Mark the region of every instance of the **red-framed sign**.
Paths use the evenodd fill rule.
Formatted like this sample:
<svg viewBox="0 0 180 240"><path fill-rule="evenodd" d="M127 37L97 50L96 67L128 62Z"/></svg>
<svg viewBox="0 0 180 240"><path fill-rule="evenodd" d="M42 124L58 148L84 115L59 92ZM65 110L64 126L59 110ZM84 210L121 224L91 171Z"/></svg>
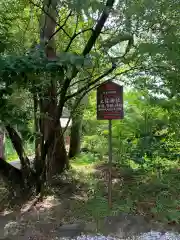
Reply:
<svg viewBox="0 0 180 240"><path fill-rule="evenodd" d="M123 119L124 115L123 106L123 87L113 82L110 82L110 81L100 85L97 89L97 119L100 120L108 120L119 119Z"/></svg>

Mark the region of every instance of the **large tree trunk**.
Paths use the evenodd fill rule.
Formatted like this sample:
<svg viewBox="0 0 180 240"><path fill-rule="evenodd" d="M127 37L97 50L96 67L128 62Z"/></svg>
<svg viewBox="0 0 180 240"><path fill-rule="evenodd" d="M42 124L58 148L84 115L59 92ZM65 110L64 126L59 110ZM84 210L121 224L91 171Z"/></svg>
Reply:
<svg viewBox="0 0 180 240"><path fill-rule="evenodd" d="M55 133L54 143L53 143L49 149L48 155L48 159L49 157L50 161L48 161L48 173L49 177L50 177L57 174L61 173L65 168L67 163L67 155L64 142L64 138L62 134L62 129L59 123L59 128Z"/></svg>
<svg viewBox="0 0 180 240"><path fill-rule="evenodd" d="M57 99L57 93L56 78L50 76L51 80L52 79L50 84L48 87L47 91L44 96L43 103L42 112L44 116L43 128L44 140L47 141L51 131L55 131L55 136L52 141L51 146L48 150L47 159L47 165L49 173L48 175L55 175L61 173L65 167L67 162L67 156L64 144L64 139L62 133L62 129L60 123L55 124L56 119ZM48 0L44 0L44 4L43 9L46 9L47 14L43 12L42 15L42 19L40 29L40 37L41 43L46 43L46 53L49 61L56 59L55 45L54 38L52 37L55 31L57 14L57 0L51 0L51 2ZM56 128L53 127L56 125Z"/></svg>

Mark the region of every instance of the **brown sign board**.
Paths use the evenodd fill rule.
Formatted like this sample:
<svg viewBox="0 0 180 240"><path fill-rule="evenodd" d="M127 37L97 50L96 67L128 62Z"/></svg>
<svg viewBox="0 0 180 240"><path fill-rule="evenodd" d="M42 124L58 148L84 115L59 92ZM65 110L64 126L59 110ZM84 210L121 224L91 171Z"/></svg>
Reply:
<svg viewBox="0 0 180 240"><path fill-rule="evenodd" d="M97 88L97 119L100 120L106 120L119 119L123 119L124 115L123 106L123 87L113 82L109 81L101 85Z"/></svg>

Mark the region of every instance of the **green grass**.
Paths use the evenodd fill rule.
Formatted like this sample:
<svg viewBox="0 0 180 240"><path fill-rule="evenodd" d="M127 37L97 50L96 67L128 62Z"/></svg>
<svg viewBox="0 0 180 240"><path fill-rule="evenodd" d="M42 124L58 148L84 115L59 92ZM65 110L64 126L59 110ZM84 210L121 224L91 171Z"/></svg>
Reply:
<svg viewBox="0 0 180 240"><path fill-rule="evenodd" d="M11 139L6 138L5 143L5 154L7 161L11 161L19 159L18 158L18 156L14 149L10 140Z"/></svg>
<svg viewBox="0 0 180 240"><path fill-rule="evenodd" d="M120 212L125 212L143 215L151 219L165 223L180 223L180 176L178 168L179 163L176 161L170 161L166 159L162 159L161 169L158 170L147 163L142 166L138 165L131 161L127 161L127 165L118 164L120 166L113 169L113 173L116 177L113 181L112 197L113 201L112 209L110 211L108 206L107 181L107 172L105 169L97 170L96 166L103 164L103 161L92 155L81 154L77 159L72 160L72 168L71 176L77 180L83 187L81 190L81 194L74 196L69 210L70 214L65 217L69 218L70 217L83 219L87 221L93 221L91 220L99 221L107 215L114 215ZM6 138L6 155L9 162L18 158L14 150L10 141ZM25 148L28 155L33 153L33 144L26 144Z"/></svg>
<svg viewBox="0 0 180 240"><path fill-rule="evenodd" d="M91 165L92 164L99 162L99 158L94 155L90 153L88 154L81 154L79 157L72 160L71 161L72 164L77 164L77 166Z"/></svg>
<svg viewBox="0 0 180 240"><path fill-rule="evenodd" d="M113 180L113 187L112 191L113 205L110 211L108 205L107 182L107 178L103 176L103 170L96 172L96 166L103 163L97 160L98 159L92 161L87 159L89 157L84 155L73 161L72 166L73 168L72 173L76 179L82 183L87 185L81 195L82 196L75 196L72 202L70 211L72 211L73 216L82 219L90 221L94 220L99 221L105 216L112 215L122 212L126 212L136 214L143 215L152 220L173 224L180 223L180 198L179 194L180 190L180 175L175 164L170 165L167 160L167 167L164 161L163 165L164 165L160 175L156 171L152 171L152 169L140 168L133 169L131 165L124 167L119 167L114 170L118 176L117 178Z"/></svg>
<svg viewBox="0 0 180 240"><path fill-rule="evenodd" d="M6 138L5 145L5 154L7 161L11 161L19 159L18 158L18 156L15 150L14 149L12 144L9 138ZM34 144L32 143L26 143L25 145L25 149L26 153L28 156L33 154L34 152L33 147L34 149Z"/></svg>

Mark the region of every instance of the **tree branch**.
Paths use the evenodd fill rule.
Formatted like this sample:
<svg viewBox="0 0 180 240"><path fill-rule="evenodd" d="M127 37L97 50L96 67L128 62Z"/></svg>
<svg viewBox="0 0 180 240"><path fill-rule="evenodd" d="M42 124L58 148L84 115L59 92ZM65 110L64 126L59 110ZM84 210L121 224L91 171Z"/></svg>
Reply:
<svg viewBox="0 0 180 240"><path fill-rule="evenodd" d="M44 7L42 7L36 3L35 3L31 0L29 0L29 4L30 3L36 7L42 10L51 20L59 26L59 22L58 24L56 20L55 22L55 19L46 11Z"/></svg>
<svg viewBox="0 0 180 240"><path fill-rule="evenodd" d="M82 55L84 56L88 54L91 50L100 34L102 29L103 28L106 21L114 4L115 0L107 0L105 8L102 13L100 18L97 23L93 31L91 36L88 41L83 51ZM66 86L68 84L67 90L69 86L72 79L75 78L79 71L78 70L75 66L72 73L72 75L71 79L66 79L65 82ZM59 105L60 107L60 104Z"/></svg>
<svg viewBox="0 0 180 240"><path fill-rule="evenodd" d="M94 89L100 86L102 83L99 83L95 85L90 88L83 93L76 101L73 107L73 109L67 123L65 128L63 132L63 134L66 130L72 117L72 116L80 103L84 96ZM114 76L103 82L103 84L112 80L116 77L121 75L129 71L133 70L134 69L130 69L128 70L127 70L118 74L115 74Z"/></svg>
<svg viewBox="0 0 180 240"><path fill-rule="evenodd" d="M132 45L134 41L133 40L133 36L131 34L123 33L125 34L121 33L118 33L118 34L113 40L114 34L109 37L102 45L106 50L109 49L119 43L126 41L131 42Z"/></svg>
<svg viewBox="0 0 180 240"><path fill-rule="evenodd" d="M85 47L82 54L84 56L88 54L91 50L100 34L102 29L103 28L106 21L114 4L115 0L107 0L105 8L102 13L100 18L97 23L94 30ZM57 111L54 128L56 128L59 123L59 120L61 116L64 104L68 99L67 100L66 94L69 87L72 79L76 77L79 71L78 70L75 66L72 73L72 77L70 78L65 79L61 94L60 99L58 106L56 110ZM55 131L51 131L49 135L47 140L44 145L44 152L42 156L43 161L44 160L47 154L47 152L49 148L50 147L55 134ZM102 75L101 78L95 79L98 81L105 76L110 73L114 70L114 67L112 67L112 68L108 70L105 74L106 75ZM94 83L95 82L91 82L91 84L85 87L85 90Z"/></svg>
<svg viewBox="0 0 180 240"><path fill-rule="evenodd" d="M112 73L115 68L113 65L112 68L111 68L104 73L100 76L91 82L90 82L85 86L80 89L75 93L72 94L68 96L66 96L66 100L64 101L66 101L71 98L76 96L88 88L92 85L99 81L103 78L110 74L111 73Z"/></svg>
<svg viewBox="0 0 180 240"><path fill-rule="evenodd" d="M75 29L74 32L73 36L72 36L68 45L65 51L66 53L70 47L71 44L74 39L73 38L75 34L76 36L76 33L78 25L79 16L77 16Z"/></svg>
<svg viewBox="0 0 180 240"><path fill-rule="evenodd" d="M88 41L82 53L83 56L87 55L91 50L100 34L102 29L103 28L106 21L109 16L111 10L114 4L115 0L107 0L105 8L102 13L100 18L97 23L93 31L91 36ZM79 71L78 70L75 66L72 75L72 80L76 76Z"/></svg>
<svg viewBox="0 0 180 240"><path fill-rule="evenodd" d="M42 13L43 11L45 15L46 14L58 27L58 29L49 37L48 41L50 40L61 30L70 38L71 38L70 36L63 27L64 27L68 19L72 14L72 11L70 11L70 12L66 18L64 24L60 25L51 15L52 14L50 14L46 11L44 7L42 7L35 3L31 0L29 0L29 2L38 8L42 10ZM47 42L46 44L48 44Z"/></svg>
<svg viewBox="0 0 180 240"><path fill-rule="evenodd" d="M85 29L77 33L73 33L75 34L71 37L70 42L69 42L67 47L66 47L65 51L66 53L69 49L74 39L79 35L84 33L88 31L93 31L93 29L91 28L87 28L89 29Z"/></svg>
<svg viewBox="0 0 180 240"><path fill-rule="evenodd" d="M102 29L103 28L106 21L109 16L111 10L114 4L115 0L107 0L107 1L104 11L103 11L99 20L96 25L94 30L85 47L83 51L83 54L84 56L88 54L91 50L100 34Z"/></svg>
<svg viewBox="0 0 180 240"><path fill-rule="evenodd" d="M24 148L23 147L22 140L19 135L15 130L14 128L13 128L9 125L7 125L6 128L7 131L14 147L19 157L22 167L27 168L27 167L29 168L30 167L30 163L28 158L25 154Z"/></svg>
<svg viewBox="0 0 180 240"><path fill-rule="evenodd" d="M99 83L93 86L92 85L98 82L100 81L98 80L95 82L94 80L95 83L91 84L91 88L90 86L87 90L85 88L81 89L81 91L85 90L85 91L80 98L80 100L79 103L85 95L94 89L98 87L102 84L102 82ZM136 68L131 68L133 69L124 70L126 71L116 74L112 77L103 82L104 83L103 84L110 81L114 79L118 76L123 75L123 74L131 71L135 69Z"/></svg>
<svg viewBox="0 0 180 240"><path fill-rule="evenodd" d="M92 90L100 85L102 83L96 84L96 83L100 81L102 78L106 76L110 73L115 69L113 66L112 68L107 71L107 72L103 74L99 77L90 83L86 86L82 88L77 92L74 94L70 95L66 97L64 96L65 98L63 103L64 103L69 99L75 96L84 91L84 92L77 100L74 106L74 108L77 108L78 105L86 94ZM45 150L43 154L42 159L45 159L48 150L51 145L52 141L52 139L54 136L54 131L52 131L49 136L47 141L45 142L44 146L44 150ZM118 74L117 74L111 78L105 81L104 82L104 83L113 79L117 76L123 75L123 74L135 69L136 68L132 68ZM61 116L59 115L60 111L59 110L57 116L56 121L56 123L55 128L57 124L58 123ZM69 119L68 123L70 121ZM94 85L95 84L97 85ZM93 85L95 86L92 86ZM62 109L61 110L62 112Z"/></svg>
<svg viewBox="0 0 180 240"><path fill-rule="evenodd" d="M77 81L71 84L70 85L69 87L71 88L77 84L81 83L85 81L90 81L90 79L97 77L98 77L99 74L96 74L96 77L95 75L93 76L94 71L95 73L95 68L94 66L91 73L88 72L89 76L86 77L82 79L80 79Z"/></svg>
<svg viewBox="0 0 180 240"><path fill-rule="evenodd" d="M63 24L60 26L58 28L50 37L49 40L51 40L60 30L64 30L63 31L69 38L71 38L69 34L65 31L63 27L65 26L69 18L72 14L72 11L70 11L70 12L66 18Z"/></svg>

